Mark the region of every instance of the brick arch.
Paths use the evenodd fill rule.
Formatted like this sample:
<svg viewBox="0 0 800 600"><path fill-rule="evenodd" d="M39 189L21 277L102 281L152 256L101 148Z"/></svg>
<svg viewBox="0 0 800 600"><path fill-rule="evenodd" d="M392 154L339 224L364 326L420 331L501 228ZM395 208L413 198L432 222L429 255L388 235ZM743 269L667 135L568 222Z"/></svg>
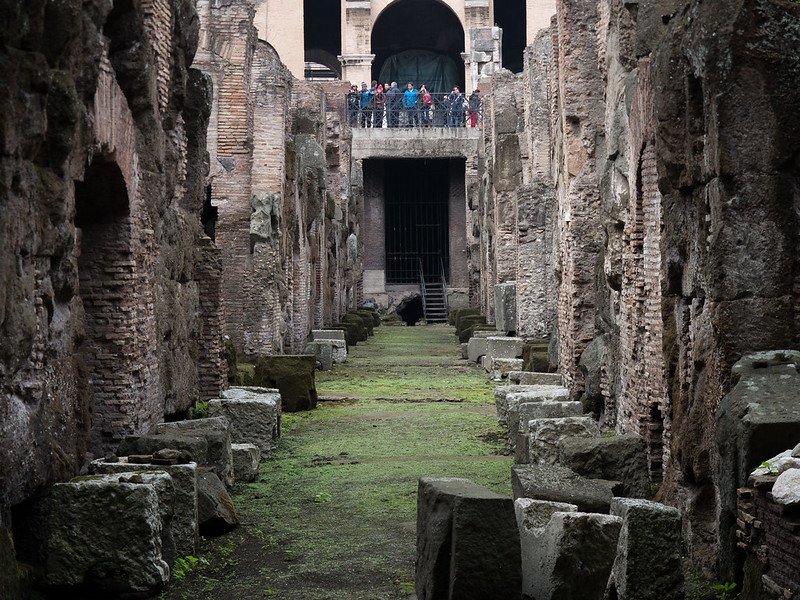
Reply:
<svg viewBox="0 0 800 600"><path fill-rule="evenodd" d="M81 363L81 388L92 411L91 450L95 453L113 451L124 436L143 432L164 417L156 347L151 341L157 339L153 291L155 246L154 235L141 193L139 158L136 148L136 126L125 95L121 89L108 59L101 60L100 73L94 99L95 148L81 180L75 182L75 217L79 294L83 307L83 335L78 341L76 352Z"/></svg>

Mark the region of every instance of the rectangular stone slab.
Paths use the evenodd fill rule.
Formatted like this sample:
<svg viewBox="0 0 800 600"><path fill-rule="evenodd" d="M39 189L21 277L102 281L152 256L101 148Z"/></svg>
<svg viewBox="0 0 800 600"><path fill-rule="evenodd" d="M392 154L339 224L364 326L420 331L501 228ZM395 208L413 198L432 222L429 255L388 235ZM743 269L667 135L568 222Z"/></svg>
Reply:
<svg viewBox="0 0 800 600"><path fill-rule="evenodd" d="M515 337L502 337L497 336L487 338L488 342L487 355L491 358L522 358L522 354L524 345L524 339Z"/></svg>
<svg viewBox="0 0 800 600"><path fill-rule="evenodd" d="M174 513L170 524L171 534L175 555L171 558L195 554L198 541L197 476L197 464L193 462L186 464L166 465L144 464L133 464L128 462L127 457L120 457L118 462L107 462L102 459L94 461L90 464L89 471L93 474L113 474L137 472L165 472L172 478L173 492L173 499L172 503ZM169 558L165 552L165 559Z"/></svg>
<svg viewBox="0 0 800 600"><path fill-rule="evenodd" d="M417 525L416 591L418 600L485 600L491 598L519 598L521 587L519 534L512 499L495 493L466 479L448 478L421 478L418 489Z"/></svg>
<svg viewBox="0 0 800 600"><path fill-rule="evenodd" d="M579 510L584 512L609 513L614 492L620 488L619 482L584 478L567 468L556 465L513 465L512 470L512 490L515 498L529 498L557 502L563 502L577 505Z"/></svg>
<svg viewBox="0 0 800 600"><path fill-rule="evenodd" d="M94 577L99 589L113 589L117 593L143 593L155 591L168 582L170 569L162 554L162 505L157 484L151 480L147 482L137 473L128 472L123 474L86 476L54 485L48 498L47 521L48 535L45 546L47 584L53 586L77 586ZM98 580L97 565L113 565L115 569L105 572L105 576ZM162 472L163 478L170 477Z"/></svg>
<svg viewBox="0 0 800 600"><path fill-rule="evenodd" d="M624 520L612 572L608 584L608 593L619 600L684 600L684 582L682 564L683 545L681 512L676 508L651 501L626 498L613 498L611 505L611 514Z"/></svg>
<svg viewBox="0 0 800 600"><path fill-rule="evenodd" d="M255 444L266 455L277 447L277 443L280 432L281 410L281 396L277 393L257 394L253 393L234 399L213 399L208 402L209 416L214 417L224 417L230 425L230 431L231 443L237 444L250 443Z"/></svg>
<svg viewBox="0 0 800 600"><path fill-rule="evenodd" d="M562 376L558 373L533 372L529 371L514 371L509 374L509 382L514 384L531 385L562 385Z"/></svg>

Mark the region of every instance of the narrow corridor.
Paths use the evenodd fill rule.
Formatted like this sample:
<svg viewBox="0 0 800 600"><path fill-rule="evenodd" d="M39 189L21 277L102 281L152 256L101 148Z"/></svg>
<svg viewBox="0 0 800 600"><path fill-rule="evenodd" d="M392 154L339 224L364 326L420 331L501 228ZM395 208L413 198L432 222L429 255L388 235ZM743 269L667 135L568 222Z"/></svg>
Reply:
<svg viewBox="0 0 800 600"><path fill-rule="evenodd" d="M457 359L458 349L451 326L406 327L381 326L369 341L352 348L348 363L316 377L321 402L317 411L285 415L280 449L264 463L257 483L236 485L234 500L244 525L228 536L202 542L199 567L171 585L163 598L233 599L270 598L296 600L369 600L413 598L413 584L417 479L425 475L466 477L500 492L510 493L510 458L501 454L503 447L493 408L493 387L478 370Z"/></svg>

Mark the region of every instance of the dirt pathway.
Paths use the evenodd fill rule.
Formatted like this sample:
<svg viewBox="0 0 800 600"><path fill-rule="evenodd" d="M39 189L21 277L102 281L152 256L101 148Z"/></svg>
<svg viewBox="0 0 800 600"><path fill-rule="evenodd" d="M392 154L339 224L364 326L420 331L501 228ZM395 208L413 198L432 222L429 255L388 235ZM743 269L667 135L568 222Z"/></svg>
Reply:
<svg viewBox="0 0 800 600"><path fill-rule="evenodd" d="M510 458L500 456L499 432L491 405L493 388L477 370L456 358L458 349L451 327L379 327L374 338L353 348L348 363L329 373L318 373L317 385L321 397L335 400L321 402L316 411L286 416L280 448L263 466L257 483L236 485L234 498L244 525L226 537L202 542L199 567L171 585L162 598L224 599L353 600L408 599L413 593L416 488L417 478L427 475L467 477L503 493L510 493Z"/></svg>

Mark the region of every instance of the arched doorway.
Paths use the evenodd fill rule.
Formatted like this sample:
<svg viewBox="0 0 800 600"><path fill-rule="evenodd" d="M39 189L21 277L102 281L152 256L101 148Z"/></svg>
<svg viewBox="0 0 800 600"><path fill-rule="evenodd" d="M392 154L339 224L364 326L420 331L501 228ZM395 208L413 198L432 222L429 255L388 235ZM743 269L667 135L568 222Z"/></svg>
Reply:
<svg viewBox="0 0 800 600"><path fill-rule="evenodd" d="M78 353L84 372L82 380L92 414L91 449L97 455L113 450L124 436L133 432L136 417L131 412L135 402L137 387L132 364L132 343L136 337L135 302L135 263L132 250L130 208L128 195L123 175L116 162L96 158L86 170L83 181L75 185L75 225L77 229L79 290L84 312L84 336L79 342Z"/></svg>
<svg viewBox="0 0 800 600"><path fill-rule="evenodd" d="M464 64L461 56L465 48L465 36L463 27L456 14L448 7L437 0L397 0L380 14L372 29L372 51L375 55L372 71L372 79L384 82L396 81L401 88L411 80L417 86L424 82L430 91L437 93L449 92L455 84L464 88Z"/></svg>

